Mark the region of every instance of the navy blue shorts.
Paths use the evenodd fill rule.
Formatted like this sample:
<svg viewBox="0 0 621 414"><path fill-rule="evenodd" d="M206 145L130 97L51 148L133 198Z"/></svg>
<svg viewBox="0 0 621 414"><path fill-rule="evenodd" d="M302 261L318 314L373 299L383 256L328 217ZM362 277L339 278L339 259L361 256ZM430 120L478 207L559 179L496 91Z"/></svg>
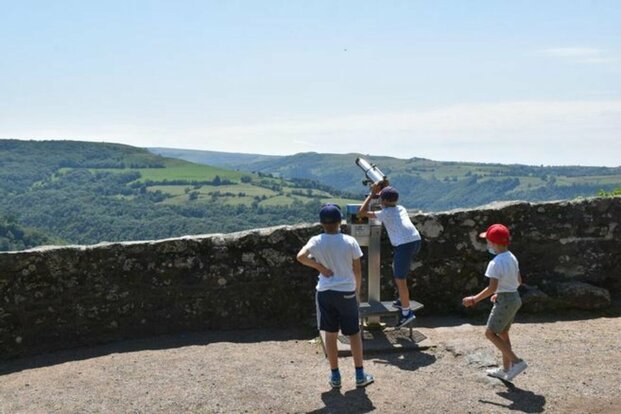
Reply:
<svg viewBox="0 0 621 414"><path fill-rule="evenodd" d="M355 292L347 292L329 290L325 291L318 291L316 295L317 317L319 330L334 333L340 331L347 336L353 335L359 332L359 320L358 305Z"/></svg>
<svg viewBox="0 0 621 414"><path fill-rule="evenodd" d="M421 240L411 242L394 247L393 268L393 276L397 279L405 279L410 271L410 266L412 261L421 248Z"/></svg>

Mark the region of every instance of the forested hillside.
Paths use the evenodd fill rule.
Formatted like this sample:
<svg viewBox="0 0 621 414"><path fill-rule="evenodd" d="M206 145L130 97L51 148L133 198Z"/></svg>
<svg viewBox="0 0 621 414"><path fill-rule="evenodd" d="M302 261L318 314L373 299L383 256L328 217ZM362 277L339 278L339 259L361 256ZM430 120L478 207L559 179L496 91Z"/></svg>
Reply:
<svg viewBox="0 0 621 414"><path fill-rule="evenodd" d="M302 178L314 180L345 191L355 192L363 190L361 184L362 173L355 164L355 159L359 156L365 157L378 165L402 194L401 202L410 209L442 210L477 206L500 200L516 200L539 201L559 199L570 199L581 196L594 196L601 190L610 191L621 186L621 168L566 166L543 166L513 165L434 161L420 158L403 159L359 154L328 154L306 153L263 159L253 154L236 154L226 153L206 152L205 158L201 158L200 151L169 150L161 149L152 149L160 154L182 158L191 157L196 163L209 159L210 164L243 171L252 171L274 174L287 178Z"/></svg>
<svg viewBox="0 0 621 414"><path fill-rule="evenodd" d="M34 141L0 140L0 217L11 217L12 222L39 232L28 237L22 242L7 241L0 245L1 250L17 249L62 240L68 243L93 243L108 241L155 239L192 234L235 231L275 225L314 221L320 205L325 202L348 203L361 195L334 191L330 187L307 180L285 180L262 173L251 174L161 157L142 149L123 145L62 141Z"/></svg>

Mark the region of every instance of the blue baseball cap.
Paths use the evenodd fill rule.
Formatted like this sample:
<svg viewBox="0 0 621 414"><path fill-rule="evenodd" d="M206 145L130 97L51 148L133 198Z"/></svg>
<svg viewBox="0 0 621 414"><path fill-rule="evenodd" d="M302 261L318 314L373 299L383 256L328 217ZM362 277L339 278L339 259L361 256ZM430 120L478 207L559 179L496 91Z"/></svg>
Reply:
<svg viewBox="0 0 621 414"><path fill-rule="evenodd" d="M388 186L384 188L383 188L380 193L380 198L383 200L390 202L394 202L398 201L399 197L399 193L398 192L394 187Z"/></svg>
<svg viewBox="0 0 621 414"><path fill-rule="evenodd" d="M320 222L323 224L327 224L340 223L342 219L341 211L337 205L333 204L325 204L321 209L319 213Z"/></svg>

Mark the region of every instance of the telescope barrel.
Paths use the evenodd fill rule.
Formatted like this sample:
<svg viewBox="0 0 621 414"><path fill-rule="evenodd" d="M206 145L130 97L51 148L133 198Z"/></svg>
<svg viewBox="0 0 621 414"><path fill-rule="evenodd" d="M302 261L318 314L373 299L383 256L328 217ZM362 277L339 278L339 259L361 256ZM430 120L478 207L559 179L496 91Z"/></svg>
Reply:
<svg viewBox="0 0 621 414"><path fill-rule="evenodd" d="M368 161L363 158L359 158L361 157L357 158L355 162L365 173L372 168L372 166Z"/></svg>
<svg viewBox="0 0 621 414"><path fill-rule="evenodd" d="M360 157L356 159L356 163L364 172L366 177L374 184L378 184L386 180L387 178L376 166L371 164L366 160Z"/></svg>

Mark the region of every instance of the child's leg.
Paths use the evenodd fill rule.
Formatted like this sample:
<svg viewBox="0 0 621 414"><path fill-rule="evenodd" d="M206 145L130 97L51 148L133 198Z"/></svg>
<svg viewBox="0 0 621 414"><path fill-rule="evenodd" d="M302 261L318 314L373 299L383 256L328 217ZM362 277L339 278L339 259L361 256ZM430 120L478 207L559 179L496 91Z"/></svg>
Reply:
<svg viewBox="0 0 621 414"><path fill-rule="evenodd" d="M511 369L512 365L522 360L513 352L511 342L509 336L509 330L516 314L521 304L520 298L518 292L507 292L505 293L499 293L497 297L489 317L487 325L486 336L495 346L501 350L503 357L503 366L505 371Z"/></svg>
<svg viewBox="0 0 621 414"><path fill-rule="evenodd" d="M398 290L399 298L404 309L409 309L410 305L409 290L407 284L407 279L403 278L404 279L394 278Z"/></svg>
<svg viewBox="0 0 621 414"><path fill-rule="evenodd" d="M397 287L400 301L403 309L408 311L410 308L410 299L409 290L407 284L407 276L410 272L411 263L420 248L421 242L418 241L417 241L400 245L395 247L393 261L393 272L395 283Z"/></svg>
<svg viewBox="0 0 621 414"><path fill-rule="evenodd" d="M485 333L485 336L502 352L503 356L503 367L505 364L505 359L507 359L509 363L514 363L519 361L519 358L512 352L510 341L508 344L505 340L488 328ZM507 369L506 365L504 369Z"/></svg>
<svg viewBox="0 0 621 414"><path fill-rule="evenodd" d="M340 312L341 331L350 338L350 346L353 358L356 375L356 387L363 387L374 381L372 376L365 374L363 366L363 351L362 340L359 323L359 318L358 305L354 292L343 294L343 299L340 304Z"/></svg>
<svg viewBox="0 0 621 414"><path fill-rule="evenodd" d="M349 336L351 350L354 362L356 383L356 387L364 387L373 382L374 382L373 376L365 372L363 365L363 360L362 341L361 332L357 332L357 333Z"/></svg>
<svg viewBox="0 0 621 414"><path fill-rule="evenodd" d="M511 342L509 336L509 330L507 330L497 335L502 339L503 339L508 346L509 349L512 350L512 347ZM509 371L508 370L511 366L511 360L504 354L502 354L503 362L503 367L505 371Z"/></svg>
<svg viewBox="0 0 621 414"><path fill-rule="evenodd" d="M330 369L338 369L338 351L337 346L338 332L325 332L325 345L327 357L330 365ZM353 345L352 347L352 354L353 352Z"/></svg>
<svg viewBox="0 0 621 414"><path fill-rule="evenodd" d="M362 346L361 333L359 332L355 334L350 336L349 335L350 341L350 345L355 367L363 367L363 350Z"/></svg>

